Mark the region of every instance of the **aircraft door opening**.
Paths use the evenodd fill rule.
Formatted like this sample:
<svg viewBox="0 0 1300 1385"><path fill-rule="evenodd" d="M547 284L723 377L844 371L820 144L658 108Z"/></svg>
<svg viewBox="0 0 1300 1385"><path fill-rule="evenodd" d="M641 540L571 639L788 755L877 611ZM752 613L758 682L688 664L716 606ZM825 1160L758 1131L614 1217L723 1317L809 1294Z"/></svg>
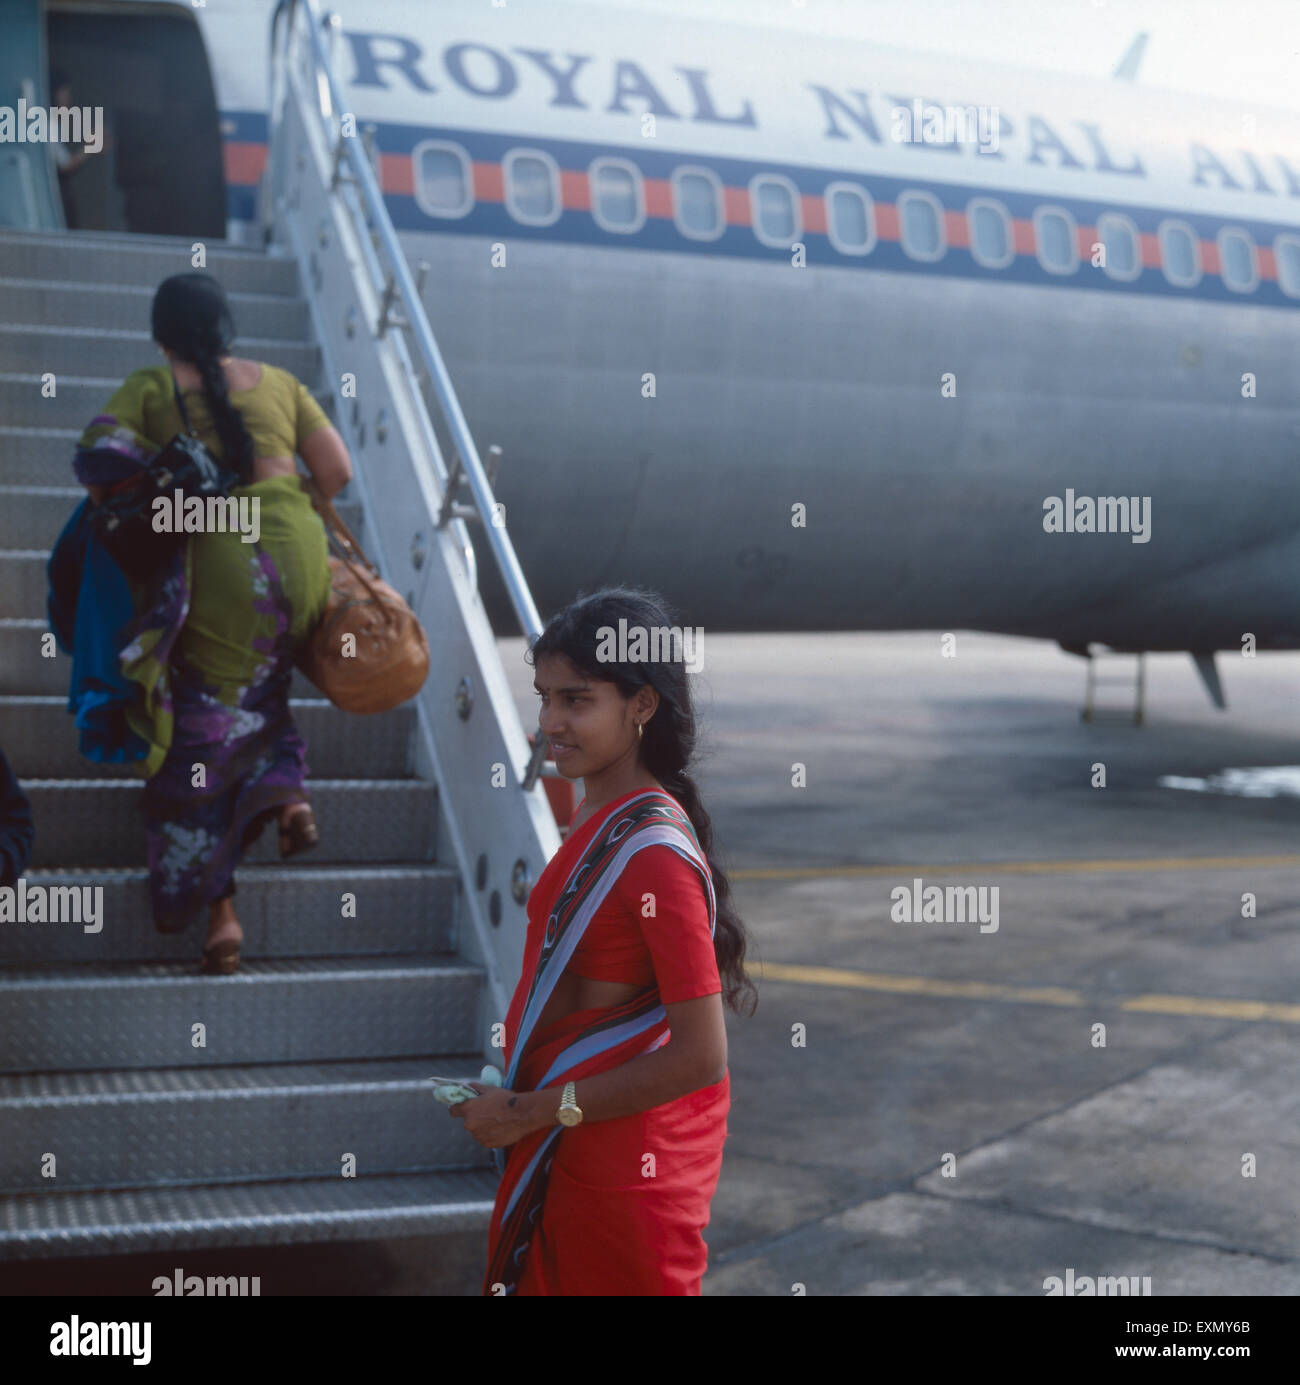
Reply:
<svg viewBox="0 0 1300 1385"><path fill-rule="evenodd" d="M188 15L165 6L114 6L110 14L98 6L56 3L46 8L50 103L103 109L104 147L58 175L68 228L226 238L226 198L218 115L208 59L197 23Z"/></svg>

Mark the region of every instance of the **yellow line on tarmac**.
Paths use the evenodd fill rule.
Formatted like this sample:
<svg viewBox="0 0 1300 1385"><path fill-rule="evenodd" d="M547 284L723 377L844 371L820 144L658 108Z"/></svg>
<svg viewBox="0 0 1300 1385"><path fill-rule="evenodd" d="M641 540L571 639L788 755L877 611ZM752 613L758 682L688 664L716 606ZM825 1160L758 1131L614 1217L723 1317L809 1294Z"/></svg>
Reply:
<svg viewBox="0 0 1300 1385"><path fill-rule="evenodd" d="M1287 855L1171 857L1011 862L986 862L955 864L917 864L738 869L727 872L729 880L764 879L884 877L888 878L943 875L1055 874L1245 868L1255 869L1300 866L1300 855Z"/></svg>
<svg viewBox="0 0 1300 1385"><path fill-rule="evenodd" d="M1300 1005L1153 994L1147 994L1124 1001L1119 1008L1126 1010L1154 1013L1191 1015L1251 1020L1272 1020L1291 1023L1300 1023Z"/></svg>
<svg viewBox="0 0 1300 1385"><path fill-rule="evenodd" d="M761 963L757 969L762 978L819 985L839 986L888 992L974 999L997 999L1079 1007L1085 1003L1081 993L1060 988L1032 988L980 982L946 981L922 977L879 974L840 969L768 963Z"/></svg>
<svg viewBox="0 0 1300 1385"><path fill-rule="evenodd" d="M1048 1005L1078 1008L1090 1003L1100 1010L1112 1008L1128 1011L1191 1016L1300 1023L1300 1005L1155 994L1109 1000L1095 997L1090 1001L1079 991L1053 987L1033 987L979 982L949 981L923 977L872 973L843 969L771 963L760 963L754 969L759 979L851 988L896 994Z"/></svg>

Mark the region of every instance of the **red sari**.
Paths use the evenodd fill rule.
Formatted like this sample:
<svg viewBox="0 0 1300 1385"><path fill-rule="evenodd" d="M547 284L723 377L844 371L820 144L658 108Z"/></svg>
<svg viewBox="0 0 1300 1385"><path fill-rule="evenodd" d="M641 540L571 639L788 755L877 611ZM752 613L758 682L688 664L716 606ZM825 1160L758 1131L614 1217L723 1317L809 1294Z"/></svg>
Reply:
<svg viewBox="0 0 1300 1385"><path fill-rule="evenodd" d="M567 837L531 892L523 969L506 1021L507 1088L529 1092L609 1070L671 1040L663 1005L721 992L713 942L715 903L706 864L680 803L661 791L636 790L607 805ZM657 1107L622 1117L536 1131L496 1154L504 1173L489 1230L489 1265L483 1291L537 1295L698 1295L708 1259L703 1235L721 1167L729 1104L729 1074L722 1081ZM555 985L555 966L578 975L637 983L643 989L624 1005L573 1012L536 1033L532 1023ZM643 918L645 894L654 893L654 918Z"/></svg>

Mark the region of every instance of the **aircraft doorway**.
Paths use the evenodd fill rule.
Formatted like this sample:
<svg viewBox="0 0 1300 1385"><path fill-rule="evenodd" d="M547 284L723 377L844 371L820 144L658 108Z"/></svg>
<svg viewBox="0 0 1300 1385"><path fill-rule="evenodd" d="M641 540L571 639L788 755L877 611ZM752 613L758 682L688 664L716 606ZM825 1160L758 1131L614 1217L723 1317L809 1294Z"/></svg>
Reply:
<svg viewBox="0 0 1300 1385"><path fill-rule="evenodd" d="M59 179L67 224L73 229L119 231L225 239L226 197L216 102L206 53L198 26L190 16L169 6L103 6L53 3L47 6L47 45L51 104L102 107L106 146ZM63 98L52 88L62 82Z"/></svg>

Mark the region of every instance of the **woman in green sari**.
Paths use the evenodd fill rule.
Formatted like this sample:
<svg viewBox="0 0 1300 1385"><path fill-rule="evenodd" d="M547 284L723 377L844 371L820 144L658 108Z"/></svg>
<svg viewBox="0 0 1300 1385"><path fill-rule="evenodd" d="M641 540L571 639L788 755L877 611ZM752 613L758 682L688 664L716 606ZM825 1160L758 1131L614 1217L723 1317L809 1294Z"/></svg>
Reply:
<svg viewBox="0 0 1300 1385"><path fill-rule="evenodd" d="M177 396L182 393L191 430L241 478L231 494L251 521L245 530L194 532L169 565L144 584L131 584L137 612L119 654L123 673L140 688L128 725L149 747L141 767L148 780L140 805L145 818L154 922L160 932L182 932L206 905L210 916L201 970L228 973L237 969L242 932L234 907L234 871L244 850L273 818L278 820L282 858L314 846L319 838L304 788L306 747L290 716L288 694L296 655L327 606L330 584L326 535L293 465L296 450L326 497L335 495L352 477L346 446L305 387L287 371L229 354L235 328L221 286L208 274L190 273L164 280L153 299L152 332L168 364L134 371L83 434L73 467L95 503L113 486L131 481L151 456L183 427Z"/></svg>

